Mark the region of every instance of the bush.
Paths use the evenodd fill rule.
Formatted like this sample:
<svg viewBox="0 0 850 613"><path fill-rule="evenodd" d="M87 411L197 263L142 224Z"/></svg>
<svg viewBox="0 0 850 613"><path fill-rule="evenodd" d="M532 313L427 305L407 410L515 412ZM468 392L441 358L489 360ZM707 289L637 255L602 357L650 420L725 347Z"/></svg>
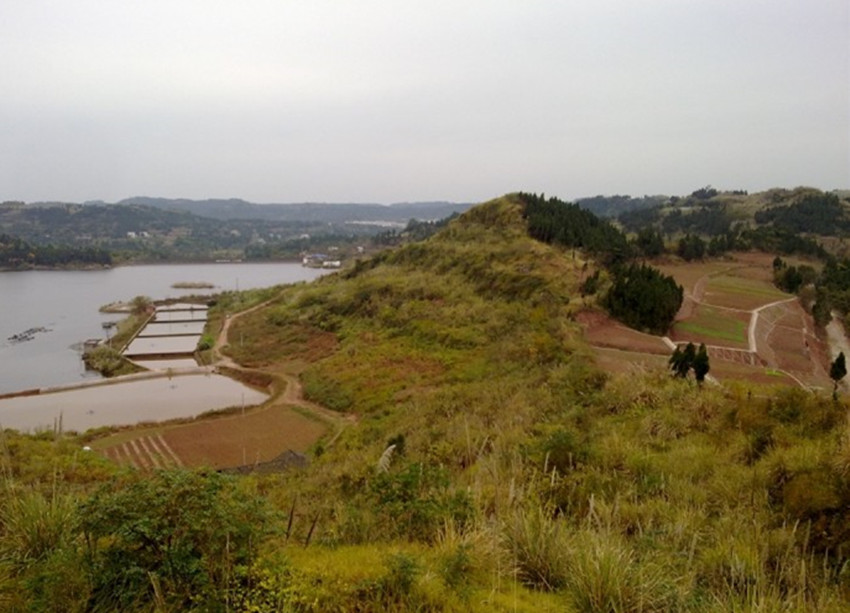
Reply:
<svg viewBox="0 0 850 613"><path fill-rule="evenodd" d="M139 370L123 357L119 351L108 345L101 345L85 354L84 359L88 367L99 372L106 377L111 377L134 372Z"/></svg>
<svg viewBox="0 0 850 613"><path fill-rule="evenodd" d="M384 527L384 536L418 541L431 542L436 539L439 528L447 521L452 521L461 529L471 521L473 514L473 503L466 492L453 492L449 490L449 480L445 470L426 463L411 463L396 472L379 472L369 485L369 492L378 516L378 525Z"/></svg>
<svg viewBox="0 0 850 613"><path fill-rule="evenodd" d="M124 479L102 486L82 506L82 526L91 550L93 597L97 609L125 610L162 599L175 607L224 601L226 592L236 586L239 568L249 566L254 558L256 545L268 515L262 499L240 492L232 479L215 473L180 471L159 471L151 475L130 474Z"/></svg>

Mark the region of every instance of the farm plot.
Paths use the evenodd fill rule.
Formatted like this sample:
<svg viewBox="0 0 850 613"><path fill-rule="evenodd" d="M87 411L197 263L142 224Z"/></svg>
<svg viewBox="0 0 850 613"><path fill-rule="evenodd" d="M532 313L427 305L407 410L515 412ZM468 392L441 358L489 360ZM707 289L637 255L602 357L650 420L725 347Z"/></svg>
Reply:
<svg viewBox="0 0 850 613"><path fill-rule="evenodd" d="M814 324L795 298L773 287L773 255L759 253L737 253L727 259L704 262L681 263L666 261L653 263L665 274L671 275L685 290L685 299L669 335L675 343L705 343L711 358L711 374L720 379L739 379L768 384L807 385L825 387L829 382L826 372L829 364L825 343L813 334ZM656 352L648 347L660 347L651 340L660 338L629 331L618 324L595 315L582 315L577 318L585 326L585 338L594 347L599 365L610 371L628 371L631 362L662 365L663 357L671 352L665 346ZM641 353L646 353L646 360L640 359ZM750 331L751 321L756 326Z"/></svg>
<svg viewBox="0 0 850 613"><path fill-rule="evenodd" d="M168 444L162 436L162 432L155 431L142 436L135 437L122 442L117 442L103 450L104 456L120 464L128 464L136 468L147 469L154 469L178 467L183 466L183 462Z"/></svg>
<svg viewBox="0 0 850 613"><path fill-rule="evenodd" d="M272 460L286 450L305 452L327 432L329 426L319 418L308 416L290 406L274 405L269 407L185 424L159 426L153 429L128 431L96 442L92 445L113 461L144 469L165 468L171 466L208 466L216 469L248 465Z"/></svg>
<svg viewBox="0 0 850 613"><path fill-rule="evenodd" d="M247 413L201 422L172 429L164 433L164 438L186 464L190 466L206 465L215 468L242 466L259 462L270 461L286 450L305 452L327 432L327 424L315 418L309 417L290 407L275 405L268 408Z"/></svg>
<svg viewBox="0 0 850 613"><path fill-rule="evenodd" d="M769 303L792 297L777 289L768 282L758 277L753 278L750 274L755 271L751 268L733 270L708 279L702 299L704 303L727 308L746 310L752 310Z"/></svg>
<svg viewBox="0 0 850 613"><path fill-rule="evenodd" d="M685 342L704 343L708 345L723 345L738 349L748 349L747 328L750 318L750 313L715 308L707 305L699 305L692 316L687 319L675 323L671 332L671 338L678 342Z"/></svg>
<svg viewBox="0 0 850 613"><path fill-rule="evenodd" d="M596 347L605 347L622 350L649 354L666 355L670 354L671 350L660 337L639 332L620 324L603 313L594 311L586 311L578 314L577 319L584 329L586 342Z"/></svg>
<svg viewBox="0 0 850 613"><path fill-rule="evenodd" d="M826 345L812 333L813 325L811 318L802 308L798 302L786 302L761 311L755 335L759 354L768 359L779 368L789 372L808 384L816 386L829 386L827 369Z"/></svg>
<svg viewBox="0 0 850 613"><path fill-rule="evenodd" d="M671 263L653 263L653 266L660 270L663 274L672 276L678 284L682 285L687 294L694 294L698 292L697 284L707 276L720 273L727 269L734 264L728 262L716 261L714 262L695 262L687 263L683 262Z"/></svg>

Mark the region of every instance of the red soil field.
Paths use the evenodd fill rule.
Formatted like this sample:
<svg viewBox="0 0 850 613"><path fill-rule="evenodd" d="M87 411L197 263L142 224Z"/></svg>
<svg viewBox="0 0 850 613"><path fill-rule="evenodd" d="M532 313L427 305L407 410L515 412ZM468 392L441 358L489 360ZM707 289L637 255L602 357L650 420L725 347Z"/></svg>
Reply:
<svg viewBox="0 0 850 613"><path fill-rule="evenodd" d="M216 468L231 467L272 460L288 449L303 453L328 430L324 423L304 416L289 407L275 405L265 409L209 420L171 429L163 433L163 437L186 465L193 466L207 465Z"/></svg>
<svg viewBox="0 0 850 613"><path fill-rule="evenodd" d="M617 322L605 314L597 311L583 311L577 315L576 320L584 327L586 341L593 346L604 347L644 353L663 355L669 355L672 351L658 336L642 333L627 327Z"/></svg>

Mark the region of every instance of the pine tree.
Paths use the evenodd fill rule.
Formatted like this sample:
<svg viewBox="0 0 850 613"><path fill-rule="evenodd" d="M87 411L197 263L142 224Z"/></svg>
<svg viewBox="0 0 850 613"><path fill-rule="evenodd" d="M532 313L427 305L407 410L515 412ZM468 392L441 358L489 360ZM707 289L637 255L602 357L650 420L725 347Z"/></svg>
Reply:
<svg viewBox="0 0 850 613"><path fill-rule="evenodd" d="M675 376L685 376L681 374L683 358L683 353L681 349L677 345L668 362L668 364Z"/></svg>
<svg viewBox="0 0 850 613"><path fill-rule="evenodd" d="M700 386L703 382L710 369L709 358L705 344L703 342L700 346L698 351L695 356L693 363L693 367L696 380Z"/></svg>
<svg viewBox="0 0 850 613"><path fill-rule="evenodd" d="M689 371L693 365L695 357L695 349L693 343L689 343L684 350L677 347L668 362L675 376L682 378L686 378Z"/></svg>
<svg viewBox="0 0 850 613"><path fill-rule="evenodd" d="M845 377L847 373L846 363L844 353L840 352L836 359L831 364L829 374L834 383L833 398L837 398L838 382Z"/></svg>

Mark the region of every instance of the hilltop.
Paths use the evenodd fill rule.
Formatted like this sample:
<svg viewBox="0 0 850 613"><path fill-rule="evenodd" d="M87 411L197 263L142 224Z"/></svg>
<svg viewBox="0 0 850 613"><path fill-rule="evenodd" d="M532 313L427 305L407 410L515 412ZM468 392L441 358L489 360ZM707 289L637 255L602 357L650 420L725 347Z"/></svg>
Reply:
<svg viewBox="0 0 850 613"><path fill-rule="evenodd" d="M839 611L847 609L846 547L850 545L847 407L842 401L789 386L766 387L733 383L711 386L671 377L665 369L636 365L618 374L601 371L577 321L595 300L586 291L603 257L622 254L608 227L582 216L590 233L547 243L532 237L528 195L513 194L473 207L429 238L379 253L314 283L270 291L230 325L227 355L242 366L272 376L298 377L309 400L348 416L343 429L312 446L308 469L276 475L227 478L202 472L127 473L115 478L113 465L89 456L78 463L66 440L12 441L11 447L29 445L63 469L53 472L15 452L5 458L11 493L3 502L7 528L0 541L9 561L7 595L104 608L168 606L203 610L225 601L234 609L314 611L442 610L693 611L766 610ZM45 515L53 521L31 556L20 499L63 511ZM598 284L614 283L603 271ZM63 576L61 588L48 577Z"/></svg>

